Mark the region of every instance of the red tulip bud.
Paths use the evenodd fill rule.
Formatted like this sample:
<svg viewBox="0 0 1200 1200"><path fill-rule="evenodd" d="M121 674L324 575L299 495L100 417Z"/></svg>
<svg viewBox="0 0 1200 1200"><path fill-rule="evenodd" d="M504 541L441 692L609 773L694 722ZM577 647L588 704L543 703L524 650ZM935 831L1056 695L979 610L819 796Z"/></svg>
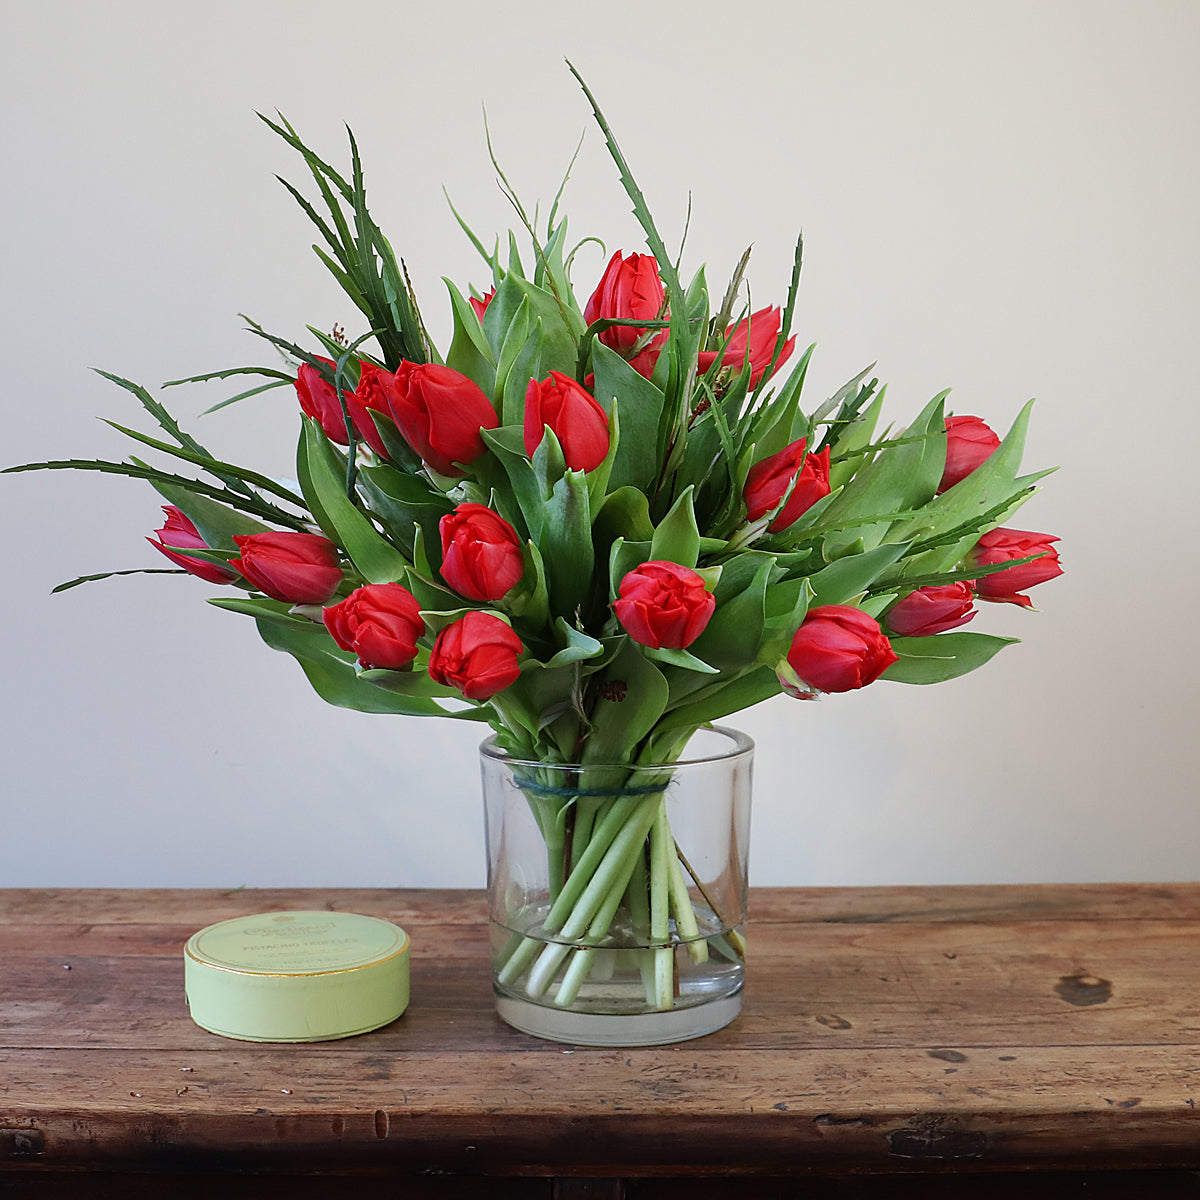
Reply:
<svg viewBox="0 0 1200 1200"><path fill-rule="evenodd" d="M468 297L468 301L481 324L488 306L495 295L495 290L494 287L479 298L472 296Z"/></svg>
<svg viewBox="0 0 1200 1200"><path fill-rule="evenodd" d="M946 418L947 454L943 476L937 490L940 494L958 483L985 462L1000 445L1000 439L979 417L965 415Z"/></svg>
<svg viewBox="0 0 1200 1200"><path fill-rule="evenodd" d="M750 387L756 387L770 365L781 326L781 313L779 307L768 307L755 312L741 322L731 331L726 331L729 339L721 356L721 367L740 373L748 358L751 370ZM718 351L703 351L698 354L698 373L704 375L718 358ZM795 337L786 340L775 366L776 370L788 359L794 347Z"/></svg>
<svg viewBox="0 0 1200 1200"><path fill-rule="evenodd" d="M385 378L384 383L392 415L401 434L423 460L440 475L453 476L464 474L461 467L480 457L486 450L480 431L497 427L498 421L494 407L484 392L468 377L449 367L433 363L419 364L402 361L394 377Z"/></svg>
<svg viewBox="0 0 1200 1200"><path fill-rule="evenodd" d="M425 631L419 603L404 587L395 583L361 586L338 604L325 609L323 615L325 626L340 648L355 652L364 667L397 670L408 668L417 654L417 640Z"/></svg>
<svg viewBox="0 0 1200 1200"><path fill-rule="evenodd" d="M659 275L657 261L653 256L634 253L624 257L619 249L611 258L599 284L584 308L584 320L589 325L600 319L657 320L665 305L665 288ZM598 335L598 340L626 357L646 331L635 326L610 327Z"/></svg>
<svg viewBox="0 0 1200 1200"><path fill-rule="evenodd" d="M322 536L301 532L273 532L233 537L242 557L231 562L251 584L273 599L294 604L319 604L329 599L341 584L344 577L339 565L337 546Z"/></svg>
<svg viewBox="0 0 1200 1200"><path fill-rule="evenodd" d="M335 388L317 368L306 362L301 364L294 384L302 411L318 422L329 439L343 445L349 444L345 421ZM319 356L318 360L327 366L332 375L336 365L328 359Z"/></svg>
<svg viewBox="0 0 1200 1200"><path fill-rule="evenodd" d="M462 596L477 601L498 600L520 581L524 573L524 560L519 536L510 524L488 507L474 503L463 503L440 520L439 527L443 556L441 574L446 583Z"/></svg>
<svg viewBox="0 0 1200 1200"><path fill-rule="evenodd" d="M750 469L744 490L748 519L753 522L778 505L794 477L795 482L787 501L768 527L769 532L776 533L786 529L814 504L832 491L829 484L830 454L828 446L818 454L805 455L806 440L801 438L778 453L760 461Z"/></svg>
<svg viewBox="0 0 1200 1200"><path fill-rule="evenodd" d="M370 415L370 410L388 413L388 405L382 381L392 378L388 373L371 362L359 360L360 375L358 386L354 391L343 389L343 397L357 437L368 444L377 455L386 459L386 450ZM318 369L308 363L302 363L294 383L302 411L320 424L327 437L341 445L347 445L349 441L342 409L335 389ZM335 363L319 356L318 361L326 365L331 375L335 371Z"/></svg>
<svg viewBox="0 0 1200 1200"><path fill-rule="evenodd" d="M345 394L348 409L358 436L369 445L376 455L385 460L389 458L386 447L371 415L373 411L390 417L387 384L393 377L390 373L374 364L364 360L360 362L360 376L358 385L353 392Z"/></svg>
<svg viewBox="0 0 1200 1200"><path fill-rule="evenodd" d="M429 675L438 683L456 688L469 700L486 700L511 685L521 675L516 656L524 650L520 638L506 622L488 612L472 611L441 631L434 644L428 666Z"/></svg>
<svg viewBox="0 0 1200 1200"><path fill-rule="evenodd" d="M634 641L652 648L684 648L697 639L706 627L715 609L715 597L706 589L703 578L695 571L670 561L650 561L627 573L619 585L619 596L613 607L619 621Z"/></svg>
<svg viewBox="0 0 1200 1200"><path fill-rule="evenodd" d="M863 687L872 682L898 658L876 620L860 609L843 605L827 605L811 609L793 637L784 666L790 669L790 677L781 673L780 681L786 690L806 695L812 692L843 692Z"/></svg>
<svg viewBox="0 0 1200 1200"><path fill-rule="evenodd" d="M932 585L919 588L892 606L886 614L886 623L890 632L898 636L915 637L929 636L964 625L975 617L973 588L969 582L962 581L944 585Z"/></svg>
<svg viewBox="0 0 1200 1200"><path fill-rule="evenodd" d="M1057 536L1003 528L997 528L982 535L967 559L968 566L988 566L1036 554L1042 556L1029 562L983 576L974 581L975 590L981 599L1033 607L1028 596L1020 594L1023 590L1054 578L1062 573L1057 550L1051 544L1060 540Z"/></svg>
<svg viewBox="0 0 1200 1200"><path fill-rule="evenodd" d="M601 405L572 378L553 369L546 379L539 381L531 379L526 392L524 414L524 443L527 454L531 457L544 438L544 427L549 426L559 440L568 468L578 471L594 470L607 456L610 446L608 417Z"/></svg>
<svg viewBox="0 0 1200 1200"><path fill-rule="evenodd" d="M190 573L210 583L225 584L237 579L237 572L216 563L178 553L173 548L209 549L188 517L175 506L163 506L162 511L168 516L165 525L156 532L160 540L145 539L174 563Z"/></svg>

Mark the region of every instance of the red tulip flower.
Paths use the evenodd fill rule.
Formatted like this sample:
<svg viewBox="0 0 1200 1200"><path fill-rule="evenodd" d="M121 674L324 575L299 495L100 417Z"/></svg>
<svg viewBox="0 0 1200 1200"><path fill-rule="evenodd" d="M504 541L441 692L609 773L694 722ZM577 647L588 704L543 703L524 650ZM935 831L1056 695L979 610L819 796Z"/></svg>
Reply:
<svg viewBox="0 0 1200 1200"><path fill-rule="evenodd" d="M932 585L919 588L892 606L885 618L888 629L894 636L919 637L934 635L966 624L975 617L977 611L973 608L974 590L970 582L962 581L944 585Z"/></svg>
<svg viewBox="0 0 1200 1200"><path fill-rule="evenodd" d="M531 379L526 392L524 412L524 443L527 454L532 456L544 438L544 427L549 426L559 441L567 466L575 471L591 471L601 464L608 454L610 442L608 417L601 405L574 379L558 371L551 371L547 378L540 381Z"/></svg>
<svg viewBox="0 0 1200 1200"><path fill-rule="evenodd" d="M496 428L498 420L494 407L482 389L466 376L451 368L435 363L417 364L403 360L394 376L383 379L392 415L400 432L425 463L441 475L458 476L463 474L462 466L482 456L486 449L480 430Z"/></svg>
<svg viewBox="0 0 1200 1200"><path fill-rule="evenodd" d="M374 411L390 417L387 384L393 377L390 373L370 362L362 360L360 364L360 378L355 391L345 394L348 409L358 436L369 445L376 455L385 460L390 457L371 415Z"/></svg>
<svg viewBox="0 0 1200 1200"><path fill-rule="evenodd" d="M517 657L524 649L520 638L506 622L488 612L472 611L441 631L434 644L428 666L429 675L438 683L456 688L469 700L486 700L511 685L521 675Z"/></svg>
<svg viewBox="0 0 1200 1200"><path fill-rule="evenodd" d="M273 599L294 604L319 604L329 599L345 578L339 564L337 547L322 536L303 532L273 531L245 536L235 535L233 539L242 556L231 562L252 585Z"/></svg>
<svg viewBox="0 0 1200 1200"><path fill-rule="evenodd" d="M237 572L219 564L178 553L172 548L193 549L210 549L187 516L175 506L163 506L162 510L167 516L166 524L156 532L159 540L145 539L173 562L188 572L210 583L225 584L237 579Z"/></svg>
<svg viewBox="0 0 1200 1200"><path fill-rule="evenodd" d="M391 375L371 362L359 360L360 376L358 386L354 391L343 389L343 396L357 437L366 442L377 455L387 458L386 450L370 415L371 409L388 414L388 406L382 380ZM302 411L318 422L328 438L342 446L349 443L344 416L334 387L317 368L308 363L302 363L295 381L295 386ZM326 365L332 375L336 366L331 360L319 357L318 361Z"/></svg>
<svg viewBox="0 0 1200 1200"><path fill-rule="evenodd" d="M694 570L669 561L650 561L627 573L619 585L619 596L613 606L620 623L635 642L655 649L666 648L681 649L695 641L705 629L715 609L715 599L705 586L703 578Z"/></svg>
<svg viewBox="0 0 1200 1200"><path fill-rule="evenodd" d="M468 301L478 320L482 323L487 308L491 301L495 295L495 289L494 287L479 298L472 296L468 297Z"/></svg>
<svg viewBox="0 0 1200 1200"><path fill-rule="evenodd" d="M768 307L755 312L741 322L731 331L726 331L729 336L724 350L720 355L721 367L740 373L748 358L751 370L750 387L756 387L770 365L781 326L781 313L779 307ZM698 356L698 372L703 376L718 359L718 351L701 351ZM786 340L775 365L776 369L788 359L794 349L795 337Z"/></svg>
<svg viewBox="0 0 1200 1200"><path fill-rule="evenodd" d="M442 518L439 527L443 556L441 574L446 583L462 596L475 601L499 600L520 581L524 573L524 561L520 539L513 527L491 508L475 503L464 503Z"/></svg>
<svg viewBox="0 0 1200 1200"><path fill-rule="evenodd" d="M340 648L355 652L364 667L397 670L409 667L417 653L417 639L426 631L419 604L411 593L397 583L361 586L339 603L324 610L323 617L327 629Z"/></svg>
<svg viewBox="0 0 1200 1200"><path fill-rule="evenodd" d="M294 384L302 412L318 422L329 439L343 445L349 444L345 421L336 391L319 369L306 362L300 365ZM335 364L327 358L318 357L318 361L327 366L331 374L335 371Z"/></svg>
<svg viewBox="0 0 1200 1200"><path fill-rule="evenodd" d="M618 250L611 258L597 287L585 306L584 319L589 325L600 319L639 320L656 320L665 309L665 289L658 272L658 264L653 256L634 253L624 257ZM648 377L653 371L654 364L667 338L666 330L659 334L635 356L630 357L634 347L647 331L634 325L610 327L599 334L597 339L629 360L639 372Z"/></svg>
<svg viewBox="0 0 1200 1200"><path fill-rule="evenodd" d="M806 454L806 440L802 438L792 443L778 453L756 463L749 471L744 490L748 519L753 522L778 505L794 478L795 483L784 506L768 526L768 532L777 533L787 528L820 499L829 494L830 451L828 446L818 454Z"/></svg>
<svg viewBox="0 0 1200 1200"><path fill-rule="evenodd" d="M1000 438L979 417L965 415L946 418L947 454L943 476L937 490L940 494L958 483L985 462L1000 445Z"/></svg>
<svg viewBox="0 0 1200 1200"><path fill-rule="evenodd" d="M780 681L791 694L803 696L816 692L844 692L864 687L877 679L879 675L898 659L877 621L862 610L846 605L827 605L811 609L793 638L785 660L796 679Z"/></svg>
<svg viewBox="0 0 1200 1200"><path fill-rule="evenodd" d="M1061 539L1053 535L1002 528L996 528L982 535L966 561L972 566L988 566L1036 554L1042 556L1029 562L983 576L974 581L975 590L981 599L1016 604L1023 607L1033 607L1028 596L1021 594L1024 590L1063 574L1057 551L1051 544Z"/></svg>

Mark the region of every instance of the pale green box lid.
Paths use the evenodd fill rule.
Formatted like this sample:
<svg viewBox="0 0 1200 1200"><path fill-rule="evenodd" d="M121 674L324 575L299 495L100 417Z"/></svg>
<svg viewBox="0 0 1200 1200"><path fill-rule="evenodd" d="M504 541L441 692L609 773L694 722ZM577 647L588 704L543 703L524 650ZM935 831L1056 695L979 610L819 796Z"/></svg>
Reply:
<svg viewBox="0 0 1200 1200"><path fill-rule="evenodd" d="M409 937L400 927L379 918L332 911L267 912L223 921L198 931L187 942L184 953L186 994L193 1020L203 1028L226 1037L259 1042L297 1042L330 1040L367 1032L392 1022L404 1012L409 999Z"/></svg>

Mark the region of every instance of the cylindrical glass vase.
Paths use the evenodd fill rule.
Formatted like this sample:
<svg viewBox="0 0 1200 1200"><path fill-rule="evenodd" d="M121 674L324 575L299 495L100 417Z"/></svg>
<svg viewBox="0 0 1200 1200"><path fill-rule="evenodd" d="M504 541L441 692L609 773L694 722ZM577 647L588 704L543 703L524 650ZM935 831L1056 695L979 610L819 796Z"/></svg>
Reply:
<svg viewBox="0 0 1200 1200"><path fill-rule="evenodd" d="M696 733L677 762L653 764L551 764L510 758L489 739L481 746L494 987L499 1015L512 1026L541 1038L586 1045L627 1046L664 1044L706 1035L730 1023L741 1010L745 963L745 930L753 742L738 731L715 727Z"/></svg>

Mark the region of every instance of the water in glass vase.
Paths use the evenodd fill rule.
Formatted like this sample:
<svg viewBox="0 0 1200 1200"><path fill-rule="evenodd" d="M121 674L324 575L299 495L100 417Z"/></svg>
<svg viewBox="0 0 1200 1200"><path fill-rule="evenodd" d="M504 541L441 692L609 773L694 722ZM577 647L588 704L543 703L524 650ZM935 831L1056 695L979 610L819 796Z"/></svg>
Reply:
<svg viewBox="0 0 1200 1200"><path fill-rule="evenodd" d="M490 925L497 1011L508 1024L541 1037L584 1045L646 1045L671 1043L714 1032L735 1018L742 1006L745 942L742 926L725 926L708 908L696 908L698 935L683 941L672 923L669 940L662 944L647 943L644 933L635 935L628 920L616 922L597 946L563 941L543 932L547 905L522 911L509 925L493 920ZM530 968L548 960L556 970L543 986ZM669 1007L664 1009L657 988L664 976L669 979ZM530 964L504 970L520 956Z"/></svg>
<svg viewBox="0 0 1200 1200"><path fill-rule="evenodd" d="M741 1009L745 951L746 878L752 744L740 733L714 729L702 731L700 753L669 764L576 765L516 762L485 746L483 758L489 856L489 897L494 985L498 1014L510 1024L535 1036L587 1045L631 1046L670 1043L711 1033L732 1021Z"/></svg>

